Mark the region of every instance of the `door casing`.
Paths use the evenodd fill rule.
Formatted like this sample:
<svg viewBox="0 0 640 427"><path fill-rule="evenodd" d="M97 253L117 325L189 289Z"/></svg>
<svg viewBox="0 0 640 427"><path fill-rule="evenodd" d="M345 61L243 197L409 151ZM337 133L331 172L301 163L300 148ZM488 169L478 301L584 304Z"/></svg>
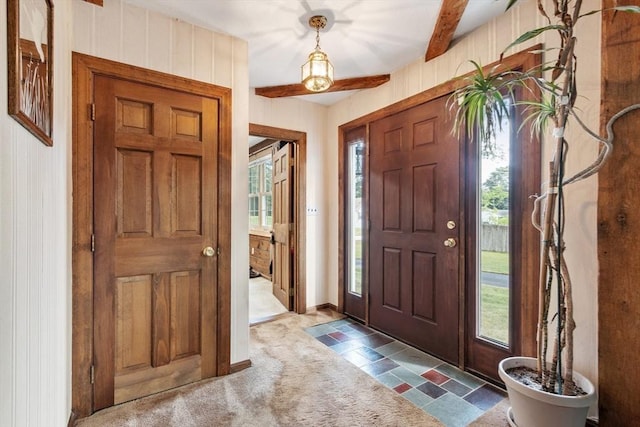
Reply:
<svg viewBox="0 0 640 427"><path fill-rule="evenodd" d="M295 249L291 271L294 291L293 304L293 312L303 315L306 311L306 233L306 163L307 141L306 133L298 131L251 123L249 123L249 135L258 136L275 140L283 140L293 142L295 146L294 190L294 196L295 212L293 220L294 226L294 245Z"/></svg>
<svg viewBox="0 0 640 427"><path fill-rule="evenodd" d="M230 351L231 215L231 90L226 88L73 52L72 58L73 80L73 131L72 174L73 199L72 275L72 412L75 417L85 417L93 412L92 362L93 358L93 256L92 247L93 225L93 148L94 130L92 118L93 92L93 81L96 74L153 85L217 99L220 107L219 118L219 148L218 173L219 187L218 224L219 228L218 241L221 252L218 256L217 347L217 375L226 375L230 369Z"/></svg>

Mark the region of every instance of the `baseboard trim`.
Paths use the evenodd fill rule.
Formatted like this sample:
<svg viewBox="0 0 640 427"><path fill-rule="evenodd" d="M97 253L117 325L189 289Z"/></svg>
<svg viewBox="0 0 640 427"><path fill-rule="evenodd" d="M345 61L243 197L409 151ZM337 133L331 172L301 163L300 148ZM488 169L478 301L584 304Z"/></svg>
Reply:
<svg viewBox="0 0 640 427"><path fill-rule="evenodd" d="M307 312L314 312L320 310L324 310L328 309L338 312L337 307L333 304L329 303L325 303L316 306L307 308Z"/></svg>
<svg viewBox="0 0 640 427"><path fill-rule="evenodd" d="M241 361L230 365L230 374L233 374L239 372L252 366L252 363L250 359L246 359L248 360Z"/></svg>
<svg viewBox="0 0 640 427"><path fill-rule="evenodd" d="M75 412L71 411L68 422L67 427L74 427L77 420L77 416Z"/></svg>
<svg viewBox="0 0 640 427"><path fill-rule="evenodd" d="M290 312L286 312L284 313L283 313L271 316L268 316L260 318L256 318L251 321L249 326L253 326L264 323L270 322L276 320L293 315L296 313Z"/></svg>

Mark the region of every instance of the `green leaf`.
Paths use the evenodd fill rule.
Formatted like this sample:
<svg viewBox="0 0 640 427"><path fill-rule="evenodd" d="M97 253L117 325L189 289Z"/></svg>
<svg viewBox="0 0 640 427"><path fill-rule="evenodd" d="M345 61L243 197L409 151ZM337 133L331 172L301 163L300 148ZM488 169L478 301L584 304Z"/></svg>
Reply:
<svg viewBox="0 0 640 427"><path fill-rule="evenodd" d="M613 10L628 12L636 13L640 13L640 6L634 6L630 5L628 6L618 6L613 8Z"/></svg>
<svg viewBox="0 0 640 427"><path fill-rule="evenodd" d="M595 14L602 12L602 10L594 10L587 13L580 15L579 18L581 18Z"/></svg>
<svg viewBox="0 0 640 427"><path fill-rule="evenodd" d="M523 113L523 120L518 130L519 133L524 127L529 126L530 128L530 133L532 137L540 136L544 130L548 128L549 123L553 122L556 115L555 102L555 97L553 96L547 98L543 98L540 102L536 101L518 101L516 105L525 106Z"/></svg>
<svg viewBox="0 0 640 427"><path fill-rule="evenodd" d="M631 6L618 6L605 10L612 10L626 12L636 13L640 13L640 6L635 6L629 5ZM594 10L590 12L580 15L579 18L585 17L591 15L602 12L604 10L602 9L598 10Z"/></svg>
<svg viewBox="0 0 640 427"><path fill-rule="evenodd" d="M524 42L532 39L547 31L552 30L557 30L561 31L565 29L565 26L561 25L548 25L550 26L541 27L527 32L523 34L505 48L502 52L504 54L507 50L516 45L520 44Z"/></svg>
<svg viewBox="0 0 640 427"><path fill-rule="evenodd" d="M453 131L457 136L461 130L465 130L469 138L473 140L473 134L477 132L479 141L483 144L483 152L492 153L496 129L501 129L503 117L509 117L510 109L510 99L513 99L513 91L515 87L523 85L524 81L531 78L525 73L508 70L502 72L499 65L486 70L478 63L474 61L469 61L475 70L470 74L462 78L464 85L457 89L448 100L449 108L455 115Z"/></svg>
<svg viewBox="0 0 640 427"><path fill-rule="evenodd" d="M509 0L509 1L506 7L505 11L507 11L508 10L518 2L518 0Z"/></svg>

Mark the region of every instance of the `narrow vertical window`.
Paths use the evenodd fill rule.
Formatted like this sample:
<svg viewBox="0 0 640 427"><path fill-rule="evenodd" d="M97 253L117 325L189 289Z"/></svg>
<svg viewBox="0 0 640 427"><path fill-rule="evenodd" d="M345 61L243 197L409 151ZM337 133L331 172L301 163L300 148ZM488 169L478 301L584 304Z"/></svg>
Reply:
<svg viewBox="0 0 640 427"><path fill-rule="evenodd" d="M363 189L364 142L360 141L349 144L348 153L348 204L347 237L348 247L348 272L347 279L349 292L356 295L362 295L363 272Z"/></svg>
<svg viewBox="0 0 640 427"><path fill-rule="evenodd" d="M505 346L509 346L510 328L511 269L510 256L510 220L512 213L510 208L511 192L511 141L513 133L513 123L505 117L501 129L496 133L491 149L478 144L479 163L477 181L478 185L477 210L478 227L477 268L477 312L478 317L476 334L480 337Z"/></svg>

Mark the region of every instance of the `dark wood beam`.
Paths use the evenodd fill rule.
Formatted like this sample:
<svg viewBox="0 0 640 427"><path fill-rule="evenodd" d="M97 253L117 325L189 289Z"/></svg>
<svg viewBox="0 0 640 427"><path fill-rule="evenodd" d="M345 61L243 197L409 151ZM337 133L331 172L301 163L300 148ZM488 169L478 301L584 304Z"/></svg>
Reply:
<svg viewBox="0 0 640 427"><path fill-rule="evenodd" d="M359 77L339 80L335 80L333 85L327 90L322 92L312 92L307 89L301 84L295 84L255 88L255 94L271 98L285 97L305 95L352 90L373 88L390 81L390 74L383 75L379 75L364 77Z"/></svg>
<svg viewBox="0 0 640 427"><path fill-rule="evenodd" d="M468 0L443 0L437 21L425 55L425 62L443 54L448 49L463 13L468 3Z"/></svg>

